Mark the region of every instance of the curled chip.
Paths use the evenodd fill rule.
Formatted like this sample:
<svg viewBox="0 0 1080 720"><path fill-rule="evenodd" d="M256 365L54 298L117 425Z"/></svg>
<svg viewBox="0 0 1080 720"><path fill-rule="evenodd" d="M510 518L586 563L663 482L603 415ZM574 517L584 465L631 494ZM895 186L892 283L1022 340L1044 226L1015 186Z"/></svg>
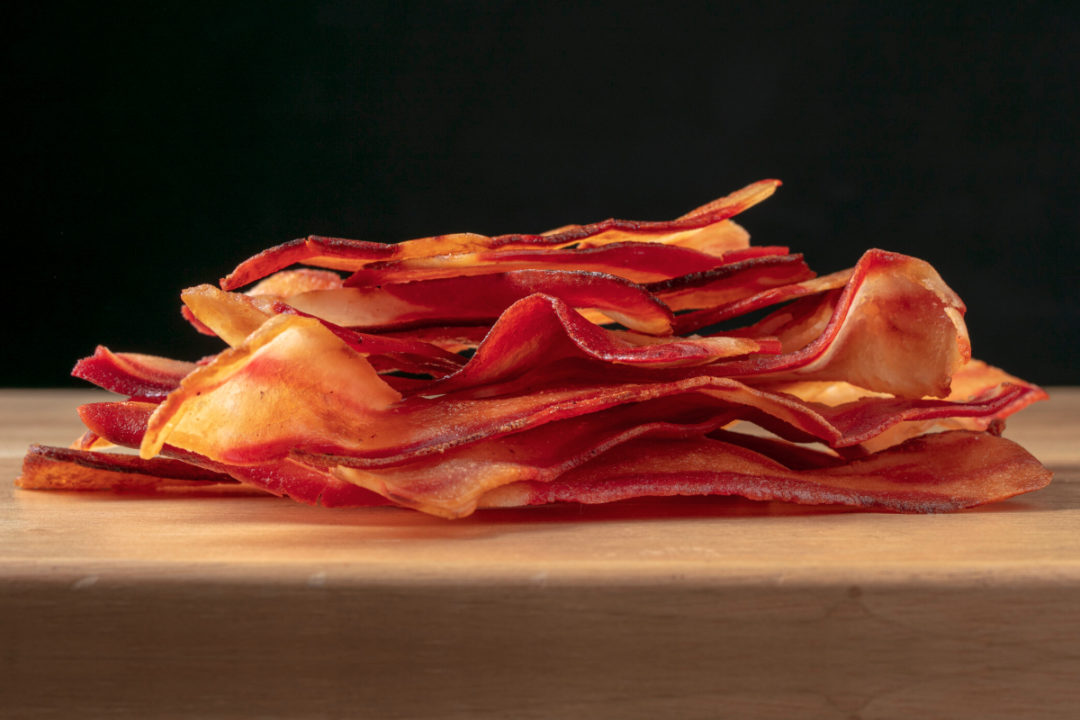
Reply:
<svg viewBox="0 0 1080 720"><path fill-rule="evenodd" d="M223 483L330 507L397 505L452 519L488 507L515 507L556 502L599 503L647 496L722 495L893 512L943 512L995 501L1044 487L1052 476L1034 457L999 434L1006 417L1047 395L1038 387L972 358L962 302L926 261L871 248L849 269L818 277L801 256L782 246L754 246L733 217L770 196L780 182L765 179L668 222L609 220L531 235L450 234L389 245L315 236L276 246L243 262L220 283L182 291L183 314L198 331L221 338L219 354L193 362L99 349L75 366L75 375L128 398L79 408L87 432L69 448L31 447L18 484L27 489L146 490ZM138 449L140 457L101 451L114 446Z"/></svg>

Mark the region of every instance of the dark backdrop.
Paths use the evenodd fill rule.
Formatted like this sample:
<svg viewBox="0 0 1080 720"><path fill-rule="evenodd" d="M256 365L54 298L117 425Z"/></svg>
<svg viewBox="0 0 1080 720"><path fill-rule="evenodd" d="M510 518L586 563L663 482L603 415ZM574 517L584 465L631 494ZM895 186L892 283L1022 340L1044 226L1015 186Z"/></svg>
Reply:
<svg viewBox="0 0 1080 720"><path fill-rule="evenodd" d="M388 241L448 231L523 232L611 216L663 220L764 176L784 179L779 195L741 218L759 244L791 244L822 273L849 266L871 245L926 257L966 300L975 354L1043 384L1074 383L1078 332L1077 255L1080 152L1077 145L1080 27L1076 3L1005 6L992 3L828 3L828 11L749 3L575 3L419 3L397 2L146 4L28 3L5 20L5 157L15 186L3 192L8 328L0 385L64 385L72 362L95 346L192 358L219 348L178 319L178 292L184 286L215 280L256 250L311 232Z"/></svg>

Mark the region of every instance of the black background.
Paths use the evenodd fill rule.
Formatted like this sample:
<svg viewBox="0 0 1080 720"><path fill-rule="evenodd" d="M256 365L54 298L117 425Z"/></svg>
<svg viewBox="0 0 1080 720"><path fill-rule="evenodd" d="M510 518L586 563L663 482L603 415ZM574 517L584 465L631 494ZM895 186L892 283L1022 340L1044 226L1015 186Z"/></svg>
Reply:
<svg viewBox="0 0 1080 720"><path fill-rule="evenodd" d="M774 198L740 218L758 244L789 244L822 273L852 265L866 247L880 247L927 258L965 299L975 355L1043 384L1076 383L1080 151L1077 144L1080 26L1077 4L830 3L804 7L759 3L322 3L26 4L5 20L5 156L14 187L3 191L7 331L0 385L67 386L70 366L100 343L121 350L194 358L220 348L178 318L179 289L219 278L248 254L310 232L387 241L452 231L527 232L604 218L667 219L761 177L779 177L786 184Z"/></svg>

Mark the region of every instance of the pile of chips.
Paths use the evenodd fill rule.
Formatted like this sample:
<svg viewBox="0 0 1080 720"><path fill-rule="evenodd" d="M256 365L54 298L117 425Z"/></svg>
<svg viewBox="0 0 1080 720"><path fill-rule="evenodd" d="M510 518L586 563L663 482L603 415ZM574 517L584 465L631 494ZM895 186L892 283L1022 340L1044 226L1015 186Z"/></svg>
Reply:
<svg viewBox="0 0 1080 720"><path fill-rule="evenodd" d="M715 494L899 512L941 512L994 501L1043 487L1051 474L1021 447L999 436L1005 417L1046 395L1040 388L971 358L962 302L926 261L871 249L850 269L819 277L788 247L750 245L748 233L730 218L773 194L778 181L761 181L668 222L607 221L531 235L452 234L392 244L309 236L250 257L219 283L183 290L184 315L199 331L217 336L229 347L196 363L101 349L77 364L73 374L128 398L79 408L88 431L70 448L31 447L19 485L39 489L145 489L229 482L313 504L342 507L394 504L453 519L486 507L513 507L559 502L602 503L637 497ZM140 455L101 451L113 445L139 449Z"/></svg>

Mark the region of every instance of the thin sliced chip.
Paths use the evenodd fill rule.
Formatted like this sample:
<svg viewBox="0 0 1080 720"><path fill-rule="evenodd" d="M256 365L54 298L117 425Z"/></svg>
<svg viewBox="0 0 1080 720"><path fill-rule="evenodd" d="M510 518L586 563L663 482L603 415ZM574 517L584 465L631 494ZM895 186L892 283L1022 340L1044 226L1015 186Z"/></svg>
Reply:
<svg viewBox="0 0 1080 720"><path fill-rule="evenodd" d="M641 242L623 242L584 248L509 248L372 263L353 273L345 282L346 286L359 287L394 282L401 282L496 273L524 269L565 270L599 272L620 277L638 283L653 282L710 270L754 257L788 254L788 247L762 247L731 251L721 255L715 255L684 246Z"/></svg>
<svg viewBox="0 0 1080 720"><path fill-rule="evenodd" d="M159 401L178 386L181 379L195 369L195 363L148 355L131 353L114 353L103 346L98 346L93 356L79 360L72 372L73 376L86 380L105 389L137 399Z"/></svg>
<svg viewBox="0 0 1080 720"><path fill-rule="evenodd" d="M204 469L181 461L162 458L143 459L136 456L39 445L32 445L25 456L21 475L16 481L16 485L24 489L53 490L141 491L180 487L187 488L221 484L236 484L236 480L228 475Z"/></svg>
<svg viewBox="0 0 1080 720"><path fill-rule="evenodd" d="M303 263L321 268L355 270L372 261L392 259L395 255L395 245L316 236L309 236L284 243L265 250L244 261L218 283L223 290L234 290L259 280L298 263Z"/></svg>
<svg viewBox="0 0 1080 720"><path fill-rule="evenodd" d="M244 447L246 454L265 455L267 460L286 455L292 440L285 428L306 428L312 437L333 436L397 401L401 396L381 380L364 356L353 350L316 319L281 314L269 319L240 346L224 351L213 362L190 373L154 412L141 451L143 458L157 454L168 437L173 445L228 464L256 464L230 459L230 448ZM308 357L308 367L298 373L302 357ZM202 447L208 443L220 451L208 452Z"/></svg>
<svg viewBox="0 0 1080 720"><path fill-rule="evenodd" d="M213 461L190 451L165 445L160 450L164 456L176 459L164 461L159 458L147 461L134 456L125 456L144 463L166 462L174 463L178 462L215 477L225 477L257 490L279 496L286 496L301 503L329 507L366 507L389 504L385 498L360 486L342 481L326 471L297 462L289 458L253 466L231 466ZM140 447L155 405L129 401L85 404L79 408L80 416L88 427L93 428L94 434L111 444L132 448ZM91 477L89 470L87 482L106 484L112 481L107 477ZM122 457L110 454L109 458Z"/></svg>
<svg viewBox="0 0 1080 720"><path fill-rule="evenodd" d="M546 295L535 294L518 301L502 314L466 365L456 372L418 390L427 394L440 393L498 383L571 357L595 361L597 374L607 373L610 365L626 365L647 369L698 366L724 359L758 353L779 352L780 342L763 339L717 337L711 338L660 338L631 332L607 330L588 321L563 301Z"/></svg>
<svg viewBox="0 0 1080 720"><path fill-rule="evenodd" d="M340 326L371 331L435 325L491 325L508 306L533 293L543 293L558 297L574 307L592 309L629 328L653 335L671 335L672 313L666 306L640 286L613 276L596 273L537 270L520 270L481 276L470 276L369 287L307 292L286 299L292 307Z"/></svg>
<svg viewBox="0 0 1080 720"><path fill-rule="evenodd" d="M785 348L784 354L731 361L711 371L730 377L754 376L756 382L763 380L842 380L870 390L911 398L949 396L951 376L970 359L970 343L963 319L964 305L930 265L913 257L872 249L862 256L842 292L830 291L819 296L804 298L772 314L740 335L777 337Z"/></svg>
<svg viewBox="0 0 1080 720"><path fill-rule="evenodd" d="M687 334L775 305L808 296L821 294L831 290L842 288L850 281L854 269L849 269L824 276L767 289L753 295L717 305L678 315L675 321L675 334Z"/></svg>
<svg viewBox="0 0 1080 720"><path fill-rule="evenodd" d="M183 291L180 296L193 318L234 347L241 345L270 318L281 313L312 317L277 299L224 292L211 285L200 285ZM465 363L463 358L438 346L420 340L362 333L338 326L322 318L315 318L339 338L354 349L369 356L373 366L380 371L393 370L414 373L430 373L438 377L457 370Z"/></svg>
<svg viewBox="0 0 1080 720"><path fill-rule="evenodd" d="M1041 488L1050 482L1052 474L1016 443L984 433L953 431L915 438L889 450L834 467L794 470L746 448L714 439L666 440L644 439L623 445L616 456L582 466L551 482L523 482L501 487L481 497L480 507L515 507L556 502L605 503L639 497L667 497L679 495L736 495L755 500L819 505L832 504L883 512L920 513L948 512L1002 500Z"/></svg>
<svg viewBox="0 0 1080 720"><path fill-rule="evenodd" d="M659 298L674 311L712 308L718 305L732 303L758 294L767 289L805 281L814 277L814 273L807 266L801 255L772 255L752 258L706 270L647 284L645 288Z"/></svg>
<svg viewBox="0 0 1080 720"><path fill-rule="evenodd" d="M935 429L960 429L976 431L996 431L999 435L1005 419L1033 403L1049 397L1043 389L978 360L973 359L953 375L951 392L946 400L956 403L970 403L995 392L1007 385L1025 388L1024 392L1016 393L1011 401L992 414L944 417L901 422L859 444L866 452L876 452ZM766 384L763 388L796 396L806 401L837 407L856 404L864 398L885 396L845 382L832 381L828 382L801 382Z"/></svg>

